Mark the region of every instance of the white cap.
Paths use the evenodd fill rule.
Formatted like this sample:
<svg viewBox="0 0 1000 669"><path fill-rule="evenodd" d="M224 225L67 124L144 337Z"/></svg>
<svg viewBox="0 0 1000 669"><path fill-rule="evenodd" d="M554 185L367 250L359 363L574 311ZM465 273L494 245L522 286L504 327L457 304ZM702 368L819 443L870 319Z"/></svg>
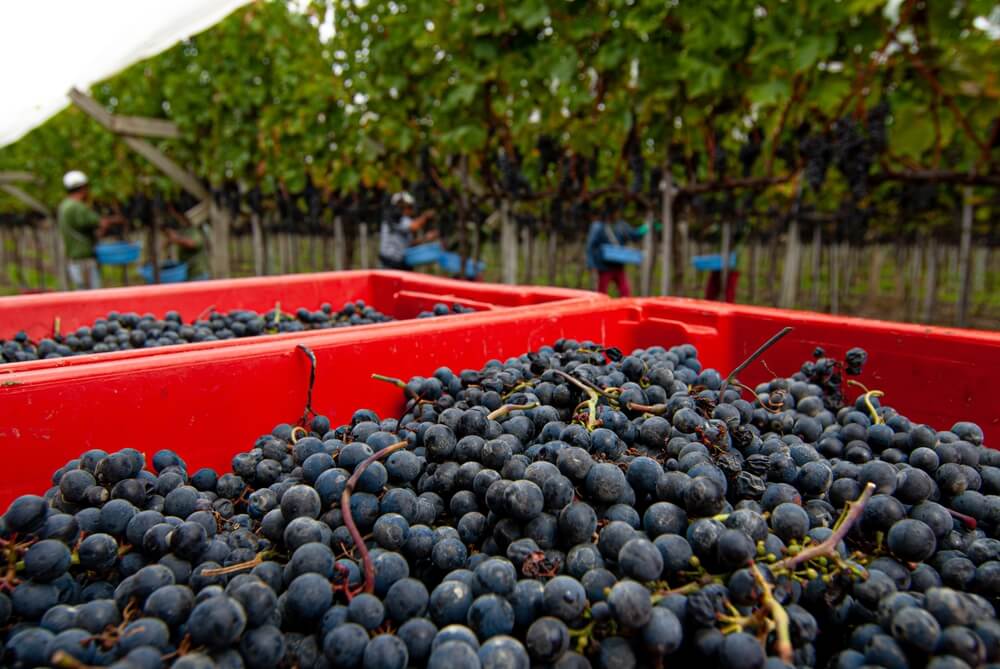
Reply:
<svg viewBox="0 0 1000 669"><path fill-rule="evenodd" d="M412 206L415 204L415 200L410 193L403 191L394 194L391 199L391 203L395 206L404 205L408 205Z"/></svg>
<svg viewBox="0 0 1000 669"><path fill-rule="evenodd" d="M67 191L72 191L80 188L88 184L87 176L82 171L74 170L66 173L63 178L64 187L65 187Z"/></svg>

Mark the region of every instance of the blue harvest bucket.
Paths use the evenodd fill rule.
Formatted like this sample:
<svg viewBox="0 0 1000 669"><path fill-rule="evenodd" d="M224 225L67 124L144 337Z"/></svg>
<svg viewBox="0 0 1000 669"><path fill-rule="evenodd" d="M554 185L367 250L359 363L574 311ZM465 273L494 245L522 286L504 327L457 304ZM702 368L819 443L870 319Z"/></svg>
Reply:
<svg viewBox="0 0 1000 669"><path fill-rule="evenodd" d="M692 259L692 263L695 269L699 271L722 271L722 254L695 255ZM735 250L730 254L729 265L729 269L735 269L737 266L737 254Z"/></svg>
<svg viewBox="0 0 1000 669"><path fill-rule="evenodd" d="M441 251L438 263L440 268L447 273L453 275L461 273L461 255L454 253ZM466 278L475 278L482 274L486 267L485 262L477 261L467 257L465 265L465 272L464 274Z"/></svg>
<svg viewBox="0 0 1000 669"><path fill-rule="evenodd" d="M99 264L106 265L124 265L136 262L139 258L141 250L141 244L128 242L105 242L95 246L95 255Z"/></svg>
<svg viewBox="0 0 1000 669"><path fill-rule="evenodd" d="M168 263L160 266L160 283L178 283L187 281L188 271L188 267L186 263ZM139 268L139 273L146 283L154 283L153 269L151 264L145 264Z"/></svg>
<svg viewBox="0 0 1000 669"><path fill-rule="evenodd" d="M642 262L643 254L641 250L623 246L611 244L602 244L599 250L601 260L606 263L639 265Z"/></svg>
<svg viewBox="0 0 1000 669"><path fill-rule="evenodd" d="M408 266L413 266L437 263L443 251L440 242L431 242L410 247L406 250L405 257L405 261Z"/></svg>

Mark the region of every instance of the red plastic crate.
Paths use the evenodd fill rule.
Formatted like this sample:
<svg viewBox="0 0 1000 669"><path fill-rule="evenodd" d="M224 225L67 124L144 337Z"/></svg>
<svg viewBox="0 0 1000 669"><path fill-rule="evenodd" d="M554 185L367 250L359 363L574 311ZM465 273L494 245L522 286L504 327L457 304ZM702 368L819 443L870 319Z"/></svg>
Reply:
<svg viewBox="0 0 1000 669"><path fill-rule="evenodd" d="M695 344L703 363L727 373L761 343L786 324L796 329L740 376L749 385L771 377L768 368L783 376L794 372L818 344L835 356L858 344L871 354L860 381L887 394L884 400L914 419L944 430L960 419L978 421L992 445L1000 441L999 413L991 385L1000 370L1000 335L832 317L808 313L729 306L692 300L654 299L558 304L521 313L506 311L472 314L460 319L438 319L418 330L408 323L392 323L380 328L351 328L306 340L318 361L313 407L336 424L346 422L356 408L369 407L384 416L398 415L404 404L398 388L369 378L373 372L400 377L431 374L439 366L478 368L490 358L504 359L563 337L593 340L626 349L656 345ZM0 509L15 495L45 490L52 471L88 448L138 447L149 455L161 448L175 449L193 466L227 467L233 454L251 447L254 439L280 422L295 422L303 413L310 362L293 340L271 338L236 347L180 352L174 355L99 362L84 366L16 372L0 382L0 445L7 453L7 466L0 470Z"/></svg>
<svg viewBox="0 0 1000 669"><path fill-rule="evenodd" d="M646 319L662 315L694 325L706 324L719 329L723 349L715 351L717 357L701 356L704 362L727 373L785 325L795 329L765 353L760 360L740 375L749 386L773 377L768 368L781 375L790 375L821 346L827 355L842 359L847 350L858 345L870 354L859 380L870 389L885 392L882 402L894 407L915 421L927 423L938 429L947 429L960 420L976 421L983 429L989 445L1000 448L1000 404L991 389L1000 371L1000 333L852 318L809 312L724 304L681 298L655 298L641 301ZM861 391L848 387L848 395L855 398Z"/></svg>
<svg viewBox="0 0 1000 669"><path fill-rule="evenodd" d="M161 317L170 310L176 310L187 323L212 310L251 309L260 312L274 309L279 303L283 312L291 312L300 307L316 311L326 301L339 310L346 302L360 299L397 319L414 319L421 311L430 310L435 303L458 304L481 311L537 305L570 299L605 300L606 296L586 291L550 287L514 286L460 281L411 272L376 270L319 273L120 288L0 298L0 338L10 338L22 329L33 339L52 336L57 318L61 332L69 332L105 316L111 311L149 313ZM119 360L175 353L181 351L245 345L261 338L242 338L215 342L206 342L0 365L0 375L14 371L89 364L98 360ZM306 332L268 335L272 338L295 339L330 333L330 329ZM373 324L362 328L380 327L385 324Z"/></svg>

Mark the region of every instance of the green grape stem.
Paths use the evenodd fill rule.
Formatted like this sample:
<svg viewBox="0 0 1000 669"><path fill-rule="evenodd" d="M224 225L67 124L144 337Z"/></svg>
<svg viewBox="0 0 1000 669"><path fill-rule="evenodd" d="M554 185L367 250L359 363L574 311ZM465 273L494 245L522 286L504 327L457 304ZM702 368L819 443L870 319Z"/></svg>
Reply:
<svg viewBox="0 0 1000 669"><path fill-rule="evenodd" d="M500 407L487 415L488 420L496 420L507 415L511 412L517 410L526 410L538 407L540 405L536 402L530 402L532 403L520 404L507 404Z"/></svg>
<svg viewBox="0 0 1000 669"><path fill-rule="evenodd" d="M783 606L774 598L772 587L763 576L756 564L752 561L750 567L755 580L762 589L762 603L769 611L775 626L775 649L786 664L793 664L793 648L789 630L790 624L789 617Z"/></svg>
<svg viewBox="0 0 1000 669"><path fill-rule="evenodd" d="M875 491L874 483L868 482L858 499L847 503L843 513L836 523L832 534L825 540L818 544L804 549L795 555L790 556L774 564L773 569L794 571L796 566L818 557L835 555L837 544L843 539L860 516L867 502Z"/></svg>

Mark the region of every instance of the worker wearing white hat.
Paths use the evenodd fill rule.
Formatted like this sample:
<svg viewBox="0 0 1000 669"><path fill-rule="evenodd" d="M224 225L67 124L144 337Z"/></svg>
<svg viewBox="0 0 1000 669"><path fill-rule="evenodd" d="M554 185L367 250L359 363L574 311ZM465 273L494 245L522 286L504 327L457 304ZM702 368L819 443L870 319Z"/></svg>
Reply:
<svg viewBox="0 0 1000 669"><path fill-rule="evenodd" d="M117 217L102 218L88 206L87 201L89 192L87 176L81 171L73 170L64 175L63 181L67 194L58 209L58 227L63 238L67 261L67 269L74 289L88 288L92 289L101 287L99 268L96 259L94 249L97 237L102 236L107 229L117 221Z"/></svg>
<svg viewBox="0 0 1000 669"><path fill-rule="evenodd" d="M414 241L414 235L423 228L434 215L434 211L430 210L415 217L415 200L410 193L404 191L393 194L390 201L392 208L381 224L380 233L379 260L381 267L388 269L410 269L406 262L406 250ZM424 241L429 241L437 236L433 233L426 235Z"/></svg>

